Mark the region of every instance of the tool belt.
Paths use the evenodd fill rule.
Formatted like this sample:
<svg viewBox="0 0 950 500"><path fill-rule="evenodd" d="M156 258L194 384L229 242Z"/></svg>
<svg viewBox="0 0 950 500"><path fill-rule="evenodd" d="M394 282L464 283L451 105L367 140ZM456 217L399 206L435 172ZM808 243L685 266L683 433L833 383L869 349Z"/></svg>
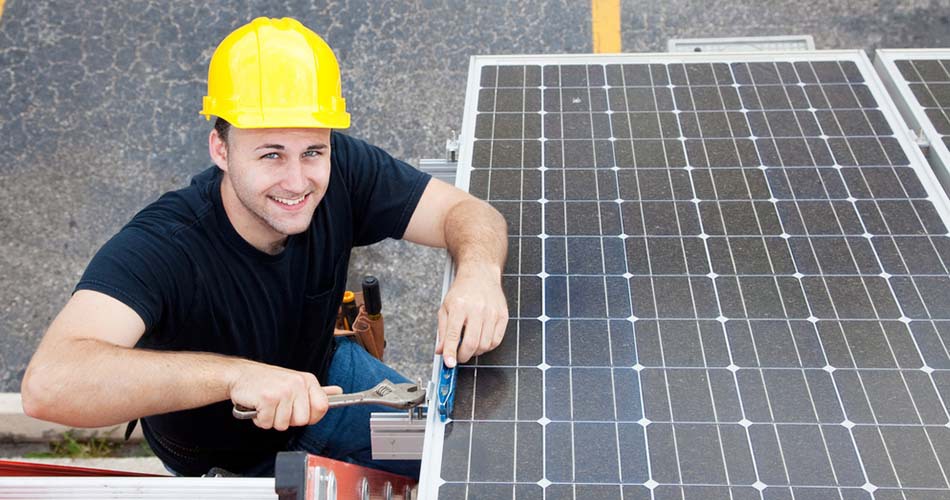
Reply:
<svg viewBox="0 0 950 500"><path fill-rule="evenodd" d="M334 336L344 336L349 337L361 345L369 354L382 361L386 344L384 333L384 322L382 314L370 315L366 312L362 292L355 292L355 304L359 312L352 324L342 305L339 309L334 332Z"/></svg>

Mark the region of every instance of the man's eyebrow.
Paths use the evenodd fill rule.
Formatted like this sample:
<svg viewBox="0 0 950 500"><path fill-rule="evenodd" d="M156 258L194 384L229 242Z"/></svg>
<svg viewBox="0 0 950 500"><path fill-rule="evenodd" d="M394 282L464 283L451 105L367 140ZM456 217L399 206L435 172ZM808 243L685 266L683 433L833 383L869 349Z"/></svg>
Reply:
<svg viewBox="0 0 950 500"><path fill-rule="evenodd" d="M263 149L272 149L283 150L286 148L282 145L278 144L266 144L256 147L255 151ZM324 143L319 143L310 145L306 149L307 151L314 150L324 150L328 148L328 145Z"/></svg>

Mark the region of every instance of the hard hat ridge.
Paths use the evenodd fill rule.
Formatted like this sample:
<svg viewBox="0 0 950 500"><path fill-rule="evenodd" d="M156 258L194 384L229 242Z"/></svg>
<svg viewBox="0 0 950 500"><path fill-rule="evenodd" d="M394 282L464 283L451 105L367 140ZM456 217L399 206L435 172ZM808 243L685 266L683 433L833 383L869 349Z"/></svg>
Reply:
<svg viewBox="0 0 950 500"><path fill-rule="evenodd" d="M200 113L208 119L212 115L222 118L238 128L348 128L350 119L341 92L339 65L331 49L321 37L292 18L275 19L260 17L234 31L225 38L215 51L209 67L208 93L203 100L203 108Z"/></svg>

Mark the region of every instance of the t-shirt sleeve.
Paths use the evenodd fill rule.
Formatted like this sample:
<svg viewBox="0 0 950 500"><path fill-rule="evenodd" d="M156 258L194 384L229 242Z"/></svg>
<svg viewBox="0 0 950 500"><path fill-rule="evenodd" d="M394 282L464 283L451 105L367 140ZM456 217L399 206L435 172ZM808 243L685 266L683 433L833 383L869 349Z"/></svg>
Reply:
<svg viewBox="0 0 950 500"><path fill-rule="evenodd" d="M337 133L332 154L337 155L338 165L349 190L353 221L354 245L358 246L371 244L387 238L401 239L431 176L393 157L381 149L358 139Z"/></svg>
<svg viewBox="0 0 950 500"><path fill-rule="evenodd" d="M186 311L194 289L191 265L177 245L165 234L133 222L126 226L101 247L90 262L74 290L94 290L110 296L122 302L139 314L146 326L146 335L168 315L174 311Z"/></svg>

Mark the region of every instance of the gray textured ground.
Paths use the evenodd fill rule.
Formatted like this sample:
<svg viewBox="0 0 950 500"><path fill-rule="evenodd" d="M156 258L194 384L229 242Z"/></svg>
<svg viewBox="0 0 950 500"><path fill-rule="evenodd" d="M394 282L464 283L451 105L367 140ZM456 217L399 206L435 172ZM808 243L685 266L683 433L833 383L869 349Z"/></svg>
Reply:
<svg viewBox="0 0 950 500"><path fill-rule="evenodd" d="M449 130L460 128L468 57L478 53L575 53L591 51L589 2L484 2L262 1L244 2L72 1L8 0L0 24L0 391L17 391L22 372L43 331L63 303L94 251L140 208L166 190L181 186L208 164L205 144L208 125L198 115L208 61L216 43L234 28L258 15L294 16L323 35L336 50L343 70L344 93L354 122L350 131L408 160L439 155ZM870 2L831 0L816 2L626 1L622 5L623 45L626 51L663 50L670 37L812 34L819 48L933 47L950 45L950 1ZM381 278L389 341L388 360L409 376L428 378L444 254L395 241L355 251L350 281L372 272Z"/></svg>

